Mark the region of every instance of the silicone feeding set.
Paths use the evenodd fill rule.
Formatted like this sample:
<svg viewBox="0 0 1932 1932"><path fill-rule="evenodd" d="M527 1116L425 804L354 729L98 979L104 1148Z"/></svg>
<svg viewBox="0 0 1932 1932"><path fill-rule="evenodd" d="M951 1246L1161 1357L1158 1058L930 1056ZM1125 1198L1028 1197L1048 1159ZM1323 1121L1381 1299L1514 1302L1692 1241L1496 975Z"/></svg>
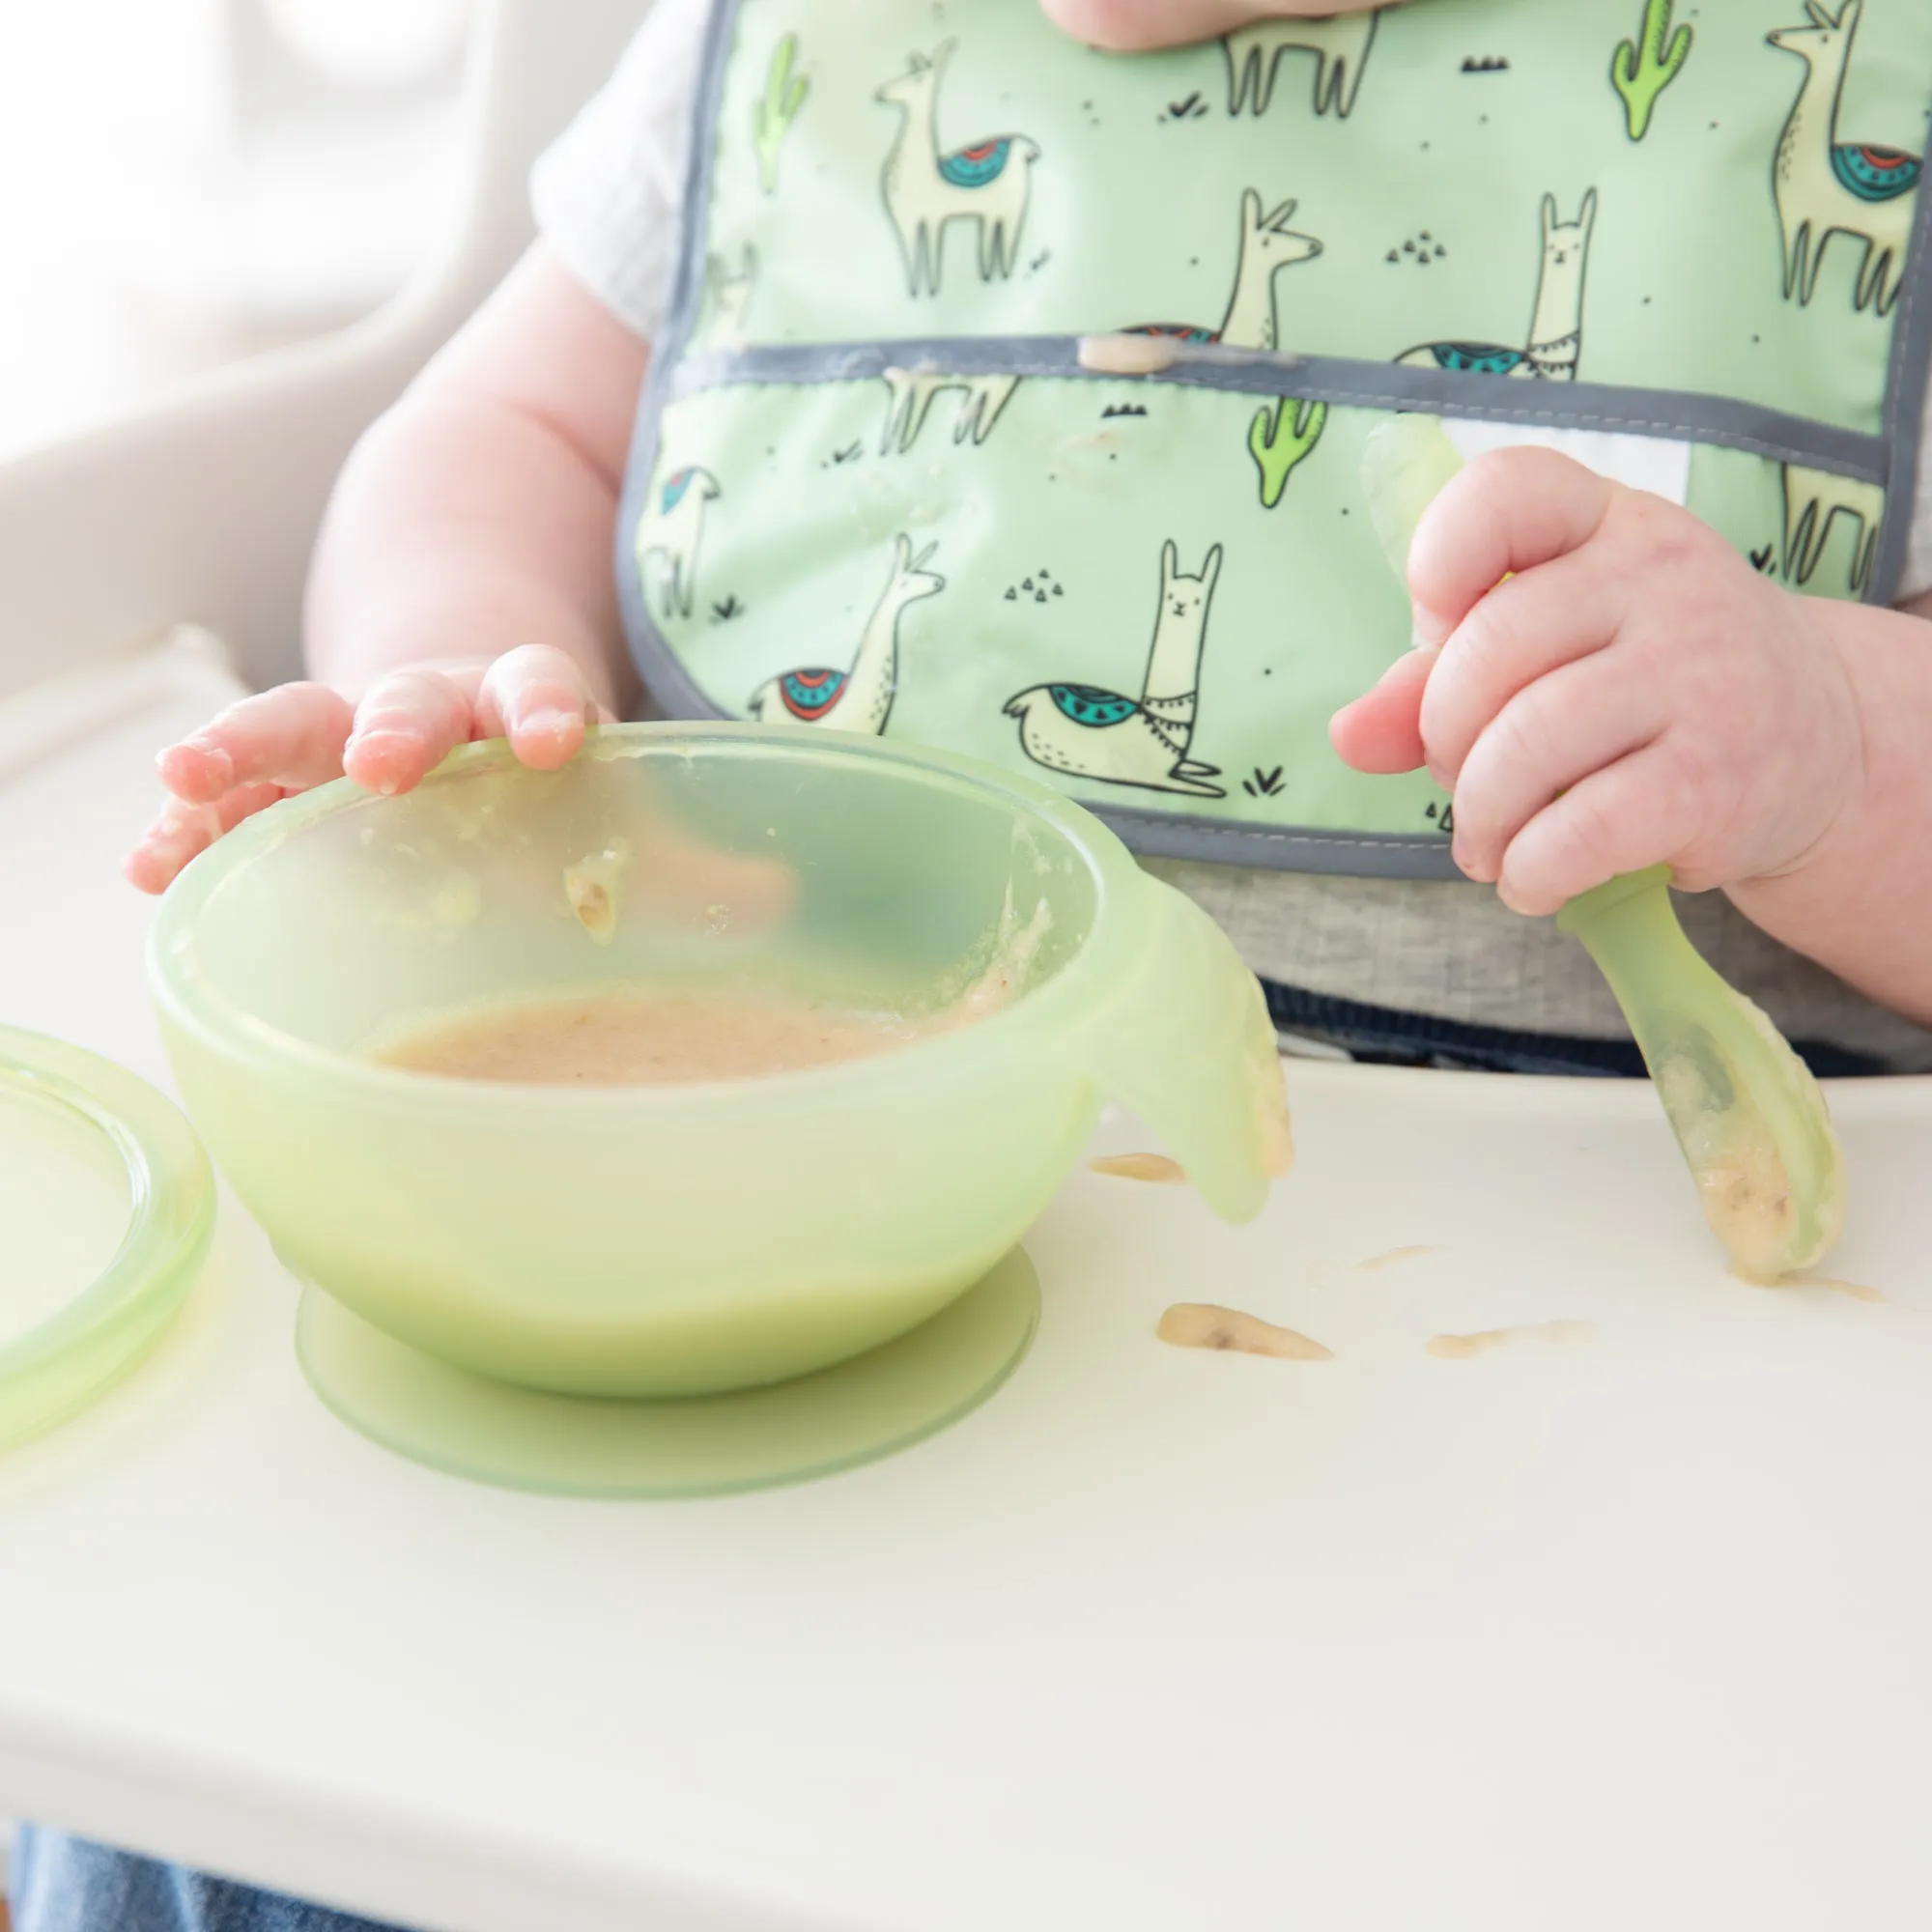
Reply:
<svg viewBox="0 0 1932 1932"><path fill-rule="evenodd" d="M152 939L151 974L180 1091L213 1155L305 1289L298 1344L308 1378L338 1414L391 1447L442 1467L525 1488L613 1494L702 1492L803 1476L883 1454L961 1415L1005 1379L1034 1332L1038 1292L1017 1242L1065 1179L1110 1096L1160 1130L1211 1208L1230 1220L1254 1216L1290 1155L1279 1065L1261 992L1221 932L1191 902L1146 876L1099 822L1041 785L878 743L737 726L609 728L564 772L526 772L501 744L469 747L406 798L376 799L343 782L288 803L221 841L169 895ZM521 1010L566 1036L628 1001L652 1001L686 1023L732 1006L771 1036L780 1019L867 1016L865 1045L734 1077L617 1086L429 1072L409 1044Z"/></svg>
<svg viewBox="0 0 1932 1932"><path fill-rule="evenodd" d="M726 724L613 726L561 773L528 772L500 742L466 748L411 795L379 799L344 781L285 802L224 838L176 882L152 931L149 967L165 1042L193 1127L131 1074L53 1041L0 1034L0 1121L9 1218L29 1264L0 1340L0 1447L87 1406L164 1332L208 1247L214 1208L205 1146L303 1289L295 1344L312 1388L345 1422L392 1450L449 1472L532 1491L609 1496L697 1495L807 1478L883 1456L938 1432L992 1395L1026 1353L1041 1304L1021 1241L1080 1156L1109 1097L1142 1115L1221 1218L1252 1219L1292 1159L1277 1044L1258 984L1206 913L1144 872L1097 818L1034 781L862 736ZM1768 1025L1688 952L1656 877L1616 882L1564 916L1597 953L1631 1016L1714 1227L1743 1270L1766 1278L1812 1264L1842 1217L1842 1166L1818 1090ZM1403 541L1448 461L1419 422L1381 448L1391 467L1371 495Z"/></svg>

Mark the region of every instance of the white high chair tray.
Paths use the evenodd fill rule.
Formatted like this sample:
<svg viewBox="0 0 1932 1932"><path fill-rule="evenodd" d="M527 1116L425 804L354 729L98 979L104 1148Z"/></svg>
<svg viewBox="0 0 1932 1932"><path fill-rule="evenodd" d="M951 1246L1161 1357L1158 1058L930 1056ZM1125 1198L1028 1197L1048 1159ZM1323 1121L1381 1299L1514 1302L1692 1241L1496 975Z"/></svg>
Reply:
<svg viewBox="0 0 1932 1932"><path fill-rule="evenodd" d="M234 1201L179 1329L117 1395L59 1434L0 1461L0 1807L396 1920L461 1932L872 1927L949 1932L1207 1927L1772 1928L1924 1921L1932 1488L1932 1086L1910 1082L1838 1089L1855 1201L1834 1271L1889 1297L1750 1290L1726 1276L1644 1089L1291 1065L1302 1163L1259 1227L1225 1231L1184 1191L1078 1176L1029 1242L1045 1293L1038 1342L1009 1387L953 1430L893 1461L803 1488L694 1505L581 1505L477 1489L396 1460L342 1427L306 1390L292 1352L296 1292ZM59 1034L165 1079L141 983L145 905L115 877L117 852L153 801L148 753L207 708L207 674L183 674L134 715L0 784L0 1019ZM1161 1310L1179 1299L1229 1303L1310 1333L1336 1353L1321 1365L1173 1350L1153 1338ZM1594 1337L1444 1361L1424 1351L1432 1336L1550 1321L1593 1322ZM1117 1122L1109 1150L1146 1145Z"/></svg>

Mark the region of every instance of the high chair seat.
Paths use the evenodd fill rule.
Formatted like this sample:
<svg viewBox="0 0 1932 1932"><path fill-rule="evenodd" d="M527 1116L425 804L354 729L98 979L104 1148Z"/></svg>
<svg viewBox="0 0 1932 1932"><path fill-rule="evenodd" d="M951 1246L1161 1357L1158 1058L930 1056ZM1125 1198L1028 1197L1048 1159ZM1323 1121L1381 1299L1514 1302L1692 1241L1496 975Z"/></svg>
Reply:
<svg viewBox="0 0 1932 1932"><path fill-rule="evenodd" d="M409 285L378 314L339 333L245 361L184 387L132 416L0 465L0 699L77 662L119 653L181 621L202 625L223 639L244 679L259 687L298 673L300 601L308 557L330 486L352 443L495 285L532 238L526 181L530 162L604 78L645 12L646 0L483 0L467 80L465 199L458 223Z"/></svg>
<svg viewBox="0 0 1932 1932"><path fill-rule="evenodd" d="M677 1505L591 1504L472 1487L385 1453L327 1411L297 1369L295 1283L232 1197L183 1319L110 1401L0 1462L0 1810L376 1918L451 1932L1165 1932L1223 1928L1884 1927L1923 1921L1932 1564L1932 1269L1925 1259L1932 1080L1837 1085L1854 1206L1836 1281L1767 1293L1726 1274L1647 1088L1303 1063L1289 1075L1302 1163L1251 1229L1221 1228L1184 1187L1145 1185L1147 1129L1111 1118L1092 1151L1125 1163L1076 1175L1027 1239L1045 1311L1033 1351L986 1407L897 1459L791 1490ZM166 1084L141 966L152 905L120 883L116 862L156 798L151 753L242 687L188 619L218 633L253 683L292 671L303 557L340 455L524 245L524 165L613 57L636 0L496 0L474 73L474 193L463 231L396 304L347 334L234 370L124 423L0 469L0 1022L58 1034ZM1233 1309L1323 1344L1326 1361L1169 1346L1156 1331L1180 1302ZM1240 1332L1211 1312L1168 1334Z"/></svg>

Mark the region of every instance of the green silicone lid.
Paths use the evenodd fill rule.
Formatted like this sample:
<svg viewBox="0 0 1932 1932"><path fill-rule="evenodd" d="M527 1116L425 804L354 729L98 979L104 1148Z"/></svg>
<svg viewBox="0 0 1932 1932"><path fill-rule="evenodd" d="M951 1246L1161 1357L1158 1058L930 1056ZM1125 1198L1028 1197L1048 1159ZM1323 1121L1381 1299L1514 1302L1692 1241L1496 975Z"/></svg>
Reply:
<svg viewBox="0 0 1932 1932"><path fill-rule="evenodd" d="M148 1084L111 1062L51 1038L0 1027L0 1449L36 1435L93 1403L140 1359L172 1321L210 1244L214 1219L213 1179L206 1156L184 1117Z"/></svg>

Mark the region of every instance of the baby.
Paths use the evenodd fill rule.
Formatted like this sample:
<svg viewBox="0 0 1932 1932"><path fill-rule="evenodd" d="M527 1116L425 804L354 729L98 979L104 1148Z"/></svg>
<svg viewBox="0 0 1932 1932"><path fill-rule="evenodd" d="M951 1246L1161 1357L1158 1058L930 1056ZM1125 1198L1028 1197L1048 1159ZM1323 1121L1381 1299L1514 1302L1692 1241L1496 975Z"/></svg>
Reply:
<svg viewBox="0 0 1932 1932"><path fill-rule="evenodd" d="M1919 749L1932 709L1932 657L1912 614L1795 594L1679 503L1634 490L1545 447L1482 455L1440 498L1417 533L1409 569L1415 648L1332 721L1333 751L1285 735L1296 775L1426 771L1454 800L1412 838L1302 810L1296 834L1137 839L1229 927L1265 983L1284 1033L1378 1057L1581 1071L1638 1070L1618 1016L1581 953L1544 925L1523 923L1614 874L1663 862L1672 867L1693 934L1826 1071L1932 1067L1931 784ZM313 679L246 698L160 758L170 803L127 864L135 884L158 892L214 837L286 793L342 775L384 793L409 789L456 744L501 733L533 767L568 761L591 721L638 714L655 622L646 583L627 652L612 542L640 387L669 298L705 5L661 0L616 79L538 169L534 190L544 240L357 449L342 478L314 560L305 642ZM1330 187L1355 90L1401 87L1399 34L1426 24L1425 0L1334 58L1291 17L1311 8L1238 0L1042 0L1048 15L1082 42L1127 50L1193 43L1273 19L1284 27L1244 58L1277 151L1291 112L1306 130L1285 153L1309 225ZM1576 327L1515 356L1513 374L1588 378L1582 267L1600 196L1594 182L1543 206L1546 268L1575 240ZM1208 733L1159 710L1151 683L1144 711L1176 769L1114 781L1224 798L1233 787L1189 775ZM1879 336L1889 324L1829 277L1807 310L1767 281L1759 307L1776 321ZM1025 719L1026 754L1043 766L1100 742L1045 713ZM1351 298L1333 236L1324 261L1293 273L1302 308L1335 289L1340 340ZM1388 663L1387 631L1360 624L1324 673L1330 685ZM1753 83L1782 117L1798 71L1753 39ZM1217 679L1233 715L1231 619L1218 616L1214 660L1199 679L1204 727ZM1450 343L1399 357L1446 369L1504 367L1509 354ZM1284 555L1309 485L1298 477L1259 539ZM882 304L868 330L883 339L933 328L914 305ZM1243 220L1310 257L1321 248L1256 200ZM1786 551L1824 542L1851 498L1815 508ZM1624 105L1593 73L1589 104L1625 143ZM999 277L981 264L986 296L1009 301L1038 263ZM1033 141L977 164L1050 170ZM1250 863L1270 841L1310 858L1301 871ZM1766 209L1753 253L1778 274L1776 227ZM1128 809L1166 802L1090 784L1081 795ZM1315 115L1298 95L1310 52L1318 58ZM953 226L952 276L966 274L968 235ZM871 187L885 130L883 115L862 168ZM1326 713L1320 676L1291 701ZM1333 425L1332 478L1354 471ZM1594 348L1615 290L1592 304ZM1349 582L1372 574L1359 550L1346 559ZM970 171L977 149L941 163Z"/></svg>
<svg viewBox="0 0 1932 1932"><path fill-rule="evenodd" d="M1121 62L1052 42L1018 0L829 0L745 15L755 49L705 65L706 0L659 0L618 75L538 167L540 242L351 458L322 532L309 591L306 681L243 699L159 760L170 802L127 864L133 883L158 893L213 839L283 795L342 776L385 794L412 787L456 745L501 733L531 767L565 764L592 723L661 709L838 719L849 671L785 653L877 592L866 538L894 559L883 634L895 654L869 726L1024 759L1113 811L1131 843L1230 926L1291 1042L1365 1057L1527 1070L1635 1072L1636 1055L1592 968L1544 917L1612 875L1668 864L1694 936L1827 1072L1932 1069L1932 515L1911 499L1924 382L1905 249L1918 162L1883 146L1800 148L1799 90L1856 62L1882 126L1918 127L1932 89L1932 27L1811 4L1771 37L1712 14L1605 78L1600 12L1501 0L1447 12L1260 0L1040 0L1053 22L1094 48L1192 52ZM1396 626L1354 476L1365 428L1398 406L1469 419L1474 457L1422 521L1408 564L1409 632ZM885 441L753 438L745 397L789 411L808 381L757 356L839 338L803 319L838 316L847 369L823 377L825 419L895 384ZM1048 525L1090 549L1083 593L1122 611L1060 639L1014 697L1033 642L1013 582ZM1501 344L1401 333L1403 305L1529 286L1517 262L1540 209L1543 270L1526 336ZM700 138L714 228L803 248L788 264L725 248L701 331L702 252L679 264L692 105L717 81L727 104ZM1241 210L1239 274L1220 326L1158 323L1112 305L1222 272L1221 203ZM1141 605L1160 557L1160 620L1139 697L1073 679ZM1174 345L1175 364L1140 385L1082 370L1071 341L1126 327ZM981 350L947 408L872 344L951 336ZM924 434L915 459L952 510L926 533L890 465ZM927 696L910 639L921 622L967 707L951 717ZM693 601L691 575L724 557L771 594ZM846 108L830 102L840 33L877 69ZM654 340L677 372L632 437ZM736 540L724 512L770 488L774 522ZM29 1871L111 1858L37 1834ZM736 334L716 326L732 271L757 284ZM739 467L691 456L700 407ZM898 62L944 10L960 43ZM1903 597L1901 610L1794 591L1786 582ZM836 512L780 530L792 505L821 488ZM979 138L1011 99L1034 131ZM756 349L766 296L795 318ZM1728 227L1697 226L1743 181ZM1078 77L1044 106L1042 73Z"/></svg>

